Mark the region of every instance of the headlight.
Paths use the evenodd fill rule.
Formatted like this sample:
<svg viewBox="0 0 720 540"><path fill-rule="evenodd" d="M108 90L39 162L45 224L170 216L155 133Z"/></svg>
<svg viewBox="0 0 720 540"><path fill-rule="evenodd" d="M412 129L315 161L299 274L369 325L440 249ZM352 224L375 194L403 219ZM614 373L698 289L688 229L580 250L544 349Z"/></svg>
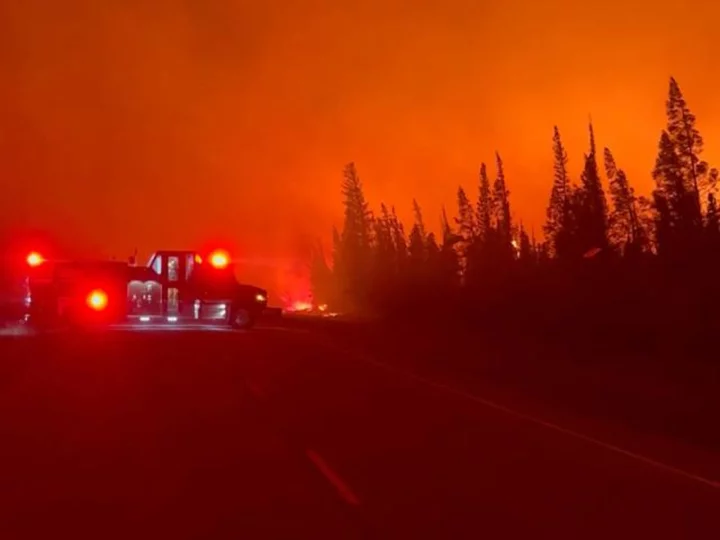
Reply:
<svg viewBox="0 0 720 540"><path fill-rule="evenodd" d="M268 301L266 295L259 293L255 295L255 300L260 303Z"/></svg>

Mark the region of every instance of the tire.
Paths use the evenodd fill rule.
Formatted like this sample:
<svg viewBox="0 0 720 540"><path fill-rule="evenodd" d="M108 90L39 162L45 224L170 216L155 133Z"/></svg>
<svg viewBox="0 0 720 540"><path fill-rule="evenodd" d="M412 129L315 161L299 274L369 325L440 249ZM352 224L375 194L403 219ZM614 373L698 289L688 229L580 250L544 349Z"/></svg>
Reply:
<svg viewBox="0 0 720 540"><path fill-rule="evenodd" d="M241 307L236 307L232 312L230 319L230 326L235 329L249 329L254 326L256 317L251 311Z"/></svg>

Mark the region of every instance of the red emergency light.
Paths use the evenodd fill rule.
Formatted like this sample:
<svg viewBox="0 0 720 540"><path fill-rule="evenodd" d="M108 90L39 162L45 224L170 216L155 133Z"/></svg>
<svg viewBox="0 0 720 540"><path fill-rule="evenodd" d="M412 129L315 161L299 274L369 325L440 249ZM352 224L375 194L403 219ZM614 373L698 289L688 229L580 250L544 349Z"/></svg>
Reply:
<svg viewBox="0 0 720 540"><path fill-rule="evenodd" d="M230 259L229 254L225 251L221 250L217 250L212 252L208 258L208 260L213 267L217 269L221 269L225 268L229 265Z"/></svg>
<svg viewBox="0 0 720 540"><path fill-rule="evenodd" d="M108 302L108 296L106 292L100 289L95 289L89 293L86 299L87 306L96 311L100 311L104 310L107 306Z"/></svg>
<svg viewBox="0 0 720 540"><path fill-rule="evenodd" d="M36 252L31 252L26 259L27 264L31 267L36 267L40 265L45 261L44 257L40 254Z"/></svg>

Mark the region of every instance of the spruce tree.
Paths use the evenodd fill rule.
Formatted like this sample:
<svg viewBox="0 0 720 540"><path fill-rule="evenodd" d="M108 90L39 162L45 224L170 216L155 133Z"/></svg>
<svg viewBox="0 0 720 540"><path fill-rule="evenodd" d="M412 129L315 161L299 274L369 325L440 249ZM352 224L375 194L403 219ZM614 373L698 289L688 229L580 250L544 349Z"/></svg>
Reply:
<svg viewBox="0 0 720 540"><path fill-rule="evenodd" d="M443 240L440 249L440 265L441 281L444 286L452 288L456 287L459 283L461 272L460 258L457 251L456 245L462 238L454 232L448 220L445 208L442 209L441 225L443 236Z"/></svg>
<svg viewBox="0 0 720 540"><path fill-rule="evenodd" d="M497 173L493 188L493 196L495 215L495 222L499 241L509 250L512 238L512 225L510 208L509 193L506 183L503 163L499 153L496 153L496 161Z"/></svg>
<svg viewBox="0 0 720 540"><path fill-rule="evenodd" d="M408 249L410 260L416 274L426 261L426 237L424 221L421 209L417 201L413 198L413 205L414 223L410 233Z"/></svg>
<svg viewBox="0 0 720 540"><path fill-rule="evenodd" d="M598 169L596 154L596 149L593 126L589 123L589 132L590 148L589 152L585 157L584 168L581 178L582 195L579 208L577 208L579 224L578 224L581 244L580 248L583 252L593 249L603 249L607 247L607 204Z"/></svg>
<svg viewBox="0 0 720 540"><path fill-rule="evenodd" d="M455 221L458 226L460 236L461 236L466 243L471 243L474 239L476 235L476 227L473 209L464 189L460 186L457 193L458 215Z"/></svg>
<svg viewBox="0 0 720 540"><path fill-rule="evenodd" d="M609 183L609 190L612 202L612 209L608 220L610 233L615 243L619 245L622 251L630 250L641 251L645 250L646 237L644 229L639 217L638 199L628 181L625 172L618 168L610 149L604 148L604 164Z"/></svg>
<svg viewBox="0 0 720 540"><path fill-rule="evenodd" d="M690 110L675 79L671 77L669 83L668 98L666 102L666 108L667 122L666 131L674 149L677 155L678 166L685 185L686 190L692 194L693 201L697 209L696 213L701 215L701 202L702 194L710 189L712 180L707 162L702 160L701 156L705 142L696 126L696 117Z"/></svg>
<svg viewBox="0 0 720 540"><path fill-rule="evenodd" d="M487 241L492 225L492 195L486 167L485 163L481 163L479 178L479 197L477 207L477 223L478 235L480 242Z"/></svg>
<svg viewBox="0 0 720 540"><path fill-rule="evenodd" d="M702 219L696 199L696 194L693 187L687 181L681 160L677 153L676 148L668 132L662 131L658 146L658 154L653 172L653 177L656 183L655 198L656 202L660 201L660 207L656 209L663 223L663 227L667 230L666 241L673 237L672 245L679 248L684 244L684 251L697 241L698 234L702 226Z"/></svg>
<svg viewBox="0 0 720 540"><path fill-rule="evenodd" d="M339 277L349 295L348 301L357 306L362 306L366 298L367 288L371 279L372 259L372 216L365 198L362 184L354 163L349 163L344 170L342 188L342 192L344 199L344 219L342 231L340 237L340 255L342 275Z"/></svg>
<svg viewBox="0 0 720 540"><path fill-rule="evenodd" d="M416 199L413 199L413 209L414 223L423 239L426 239L427 234L422 213L421 209Z"/></svg>
<svg viewBox="0 0 720 540"><path fill-rule="evenodd" d="M561 258L566 257L571 251L571 218L571 187L567 170L568 158L557 127L555 125L553 136L554 175L550 198L546 214L546 221L544 229L548 244L554 256Z"/></svg>

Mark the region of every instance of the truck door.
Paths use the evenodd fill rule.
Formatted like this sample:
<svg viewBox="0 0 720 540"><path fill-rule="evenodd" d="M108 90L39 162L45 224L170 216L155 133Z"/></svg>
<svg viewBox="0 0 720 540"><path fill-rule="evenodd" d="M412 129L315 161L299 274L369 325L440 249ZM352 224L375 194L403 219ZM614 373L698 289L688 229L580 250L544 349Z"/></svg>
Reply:
<svg viewBox="0 0 720 540"><path fill-rule="evenodd" d="M166 310L169 315L176 315L184 313L188 298L188 289L186 265L186 258L184 254L174 253L169 253L166 258L167 262L164 269L165 274L163 277L168 286L166 287L167 293L167 306Z"/></svg>
<svg viewBox="0 0 720 540"><path fill-rule="evenodd" d="M161 286L162 304L162 310L163 314L172 316L182 313L183 301L186 294L186 269L185 258L182 254L170 252L162 252L156 254L150 266L158 276L158 280Z"/></svg>

